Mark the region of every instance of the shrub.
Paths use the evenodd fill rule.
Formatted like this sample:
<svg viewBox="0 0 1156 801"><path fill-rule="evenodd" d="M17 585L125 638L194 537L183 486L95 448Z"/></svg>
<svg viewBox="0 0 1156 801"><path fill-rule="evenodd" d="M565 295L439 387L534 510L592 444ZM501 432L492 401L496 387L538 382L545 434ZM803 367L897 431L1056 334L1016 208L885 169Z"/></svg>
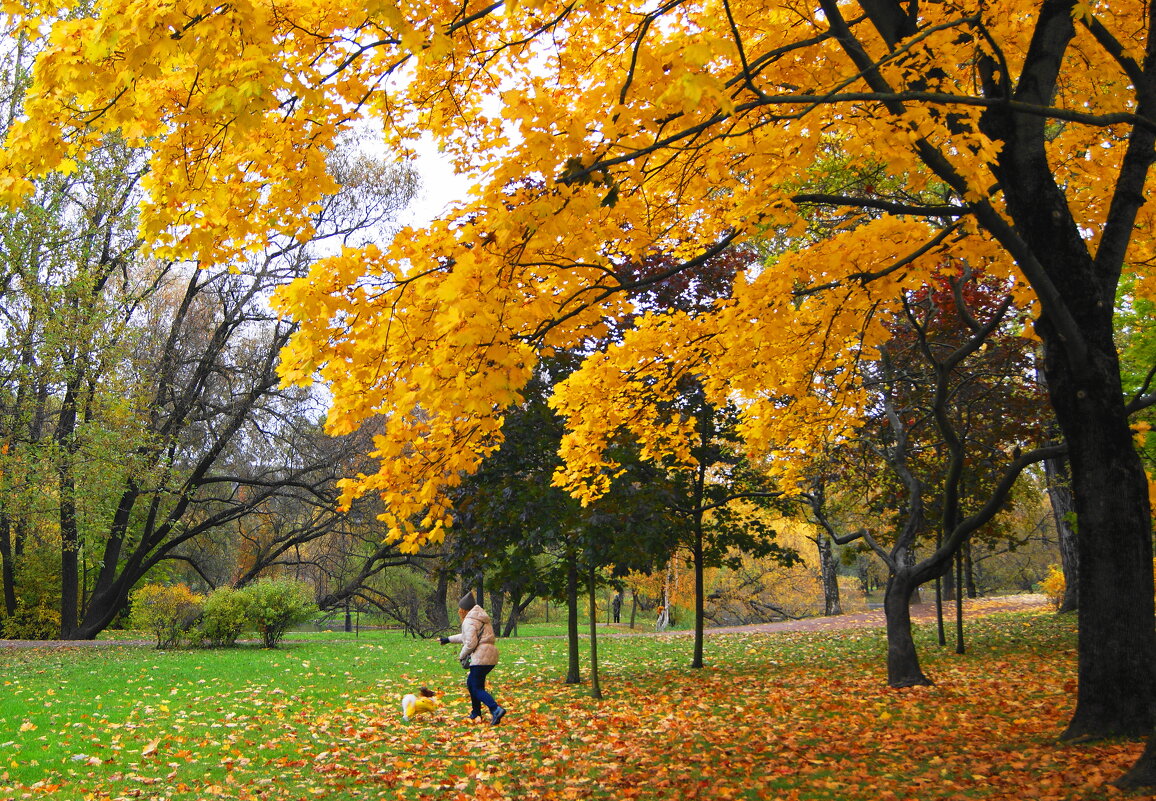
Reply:
<svg viewBox="0 0 1156 801"><path fill-rule="evenodd" d="M1066 588L1065 578L1059 567L1053 564L1049 566L1047 575L1040 585L1040 589L1047 597L1057 611L1062 603ZM1156 559L1153 559L1153 566L1154 578L1156 578Z"/></svg>
<svg viewBox="0 0 1156 801"><path fill-rule="evenodd" d="M275 648L289 628L310 619L316 612L310 585L291 579L261 579L241 590L251 598L250 619L255 629L261 634L265 648Z"/></svg>
<svg viewBox="0 0 1156 801"><path fill-rule="evenodd" d="M19 600L14 614L4 619L0 628L4 638L11 639L46 640L59 638L61 630L61 618L59 610L41 605L29 607Z"/></svg>
<svg viewBox="0 0 1156 801"><path fill-rule="evenodd" d="M250 615L253 599L249 593L228 587L219 587L204 600L200 629L204 638L211 646L222 647L232 647L240 635L250 627Z"/></svg>
<svg viewBox="0 0 1156 801"><path fill-rule="evenodd" d="M131 617L134 627L151 631L157 638L157 648L176 646L194 630L201 616L203 598L193 592L184 584L172 585L146 584L132 593L132 610Z"/></svg>
<svg viewBox="0 0 1156 801"><path fill-rule="evenodd" d="M1040 589L1047 597L1055 609L1059 609L1062 603L1066 588L1065 579L1064 575L1057 565L1053 564L1048 566L1048 574L1041 583Z"/></svg>

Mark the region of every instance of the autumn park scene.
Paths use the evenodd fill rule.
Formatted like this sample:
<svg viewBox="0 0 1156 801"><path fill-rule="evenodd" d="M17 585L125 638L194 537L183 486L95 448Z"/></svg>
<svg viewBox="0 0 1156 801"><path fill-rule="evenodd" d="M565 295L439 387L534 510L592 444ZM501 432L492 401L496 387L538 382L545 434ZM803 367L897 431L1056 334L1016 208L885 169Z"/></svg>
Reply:
<svg viewBox="0 0 1156 801"><path fill-rule="evenodd" d="M1140 0L314 0L6 0L0 11L0 800L661 799L1102 801L1156 795L1156 562L1153 551L1156 393L1156 7Z"/></svg>

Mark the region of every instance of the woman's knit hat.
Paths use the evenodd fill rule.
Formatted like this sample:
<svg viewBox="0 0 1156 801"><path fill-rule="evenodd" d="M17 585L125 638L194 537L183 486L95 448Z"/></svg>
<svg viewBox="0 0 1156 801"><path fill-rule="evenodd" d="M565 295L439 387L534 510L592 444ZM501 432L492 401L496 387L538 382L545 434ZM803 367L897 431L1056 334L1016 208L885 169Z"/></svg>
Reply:
<svg viewBox="0 0 1156 801"><path fill-rule="evenodd" d="M468 611L473 609L476 604L474 593L470 592L461 598L458 605L460 609Z"/></svg>

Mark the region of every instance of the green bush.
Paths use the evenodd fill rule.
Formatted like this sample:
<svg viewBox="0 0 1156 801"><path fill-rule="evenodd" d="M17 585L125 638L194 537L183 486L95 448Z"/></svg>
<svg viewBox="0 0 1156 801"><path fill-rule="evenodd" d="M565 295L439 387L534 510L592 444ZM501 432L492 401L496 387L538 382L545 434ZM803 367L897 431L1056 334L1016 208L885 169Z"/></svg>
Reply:
<svg viewBox="0 0 1156 801"><path fill-rule="evenodd" d="M61 631L61 618L59 610L41 605L29 607L24 605L23 601L18 601L14 614L5 618L0 626L0 631L5 639L49 640L59 638Z"/></svg>
<svg viewBox="0 0 1156 801"><path fill-rule="evenodd" d="M309 620L317 611L309 584L290 579L261 579L240 590L251 598L250 619L255 629L261 634L265 648L275 648L289 628Z"/></svg>
<svg viewBox="0 0 1156 801"><path fill-rule="evenodd" d="M146 584L133 592L131 617L134 627L150 631L157 637L157 648L166 648L180 644L182 640L191 639L190 634L195 631L202 614L202 597L194 593L185 585Z"/></svg>
<svg viewBox="0 0 1156 801"><path fill-rule="evenodd" d="M250 616L253 599L250 593L228 587L220 587L213 591L204 601L200 629L204 639L213 647L232 647L241 634L252 626Z"/></svg>

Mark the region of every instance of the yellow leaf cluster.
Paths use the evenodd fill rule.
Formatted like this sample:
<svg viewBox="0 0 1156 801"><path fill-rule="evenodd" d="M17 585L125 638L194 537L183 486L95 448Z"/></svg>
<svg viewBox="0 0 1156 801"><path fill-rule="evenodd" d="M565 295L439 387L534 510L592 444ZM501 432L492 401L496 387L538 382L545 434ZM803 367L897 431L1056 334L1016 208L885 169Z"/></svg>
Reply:
<svg viewBox="0 0 1156 801"><path fill-rule="evenodd" d="M920 6L919 32L892 50L855 23L878 76L852 62L816 8L782 0L712 0L654 8L633 3L526 0L503 5L445 0L373 0L353 5L321 0L250 0L205 7L124 0L75 5L48 0L5 5L44 40L23 114L0 152L0 198L19 203L37 176L70 168L106 137L121 136L151 152L140 234L157 254L226 264L270 234L306 235L305 210L334 188L323 157L342 131L373 121L398 146L428 132L477 184L473 201L427 228L403 231L390 243L335 253L275 297L275 304L301 328L283 357L282 376L288 384L322 380L332 391L331 432L374 424L378 471L346 481L345 502L370 491L383 495L391 535L414 549L452 520L444 491L500 444L502 417L534 370L540 349L570 348L591 354L587 365L561 388L555 403L571 424L559 483L589 500L617 469L603 454L613 436L634 435L650 458L685 465L693 422L659 413L679 375L697 375L713 400L739 403L750 448L780 453L783 473L817 441L838 435L863 401L847 367L881 340L878 314L935 269L958 259L1002 275L1015 272L1008 254L967 223L915 258L949 221L907 214L883 215L809 238L792 195L824 144L837 137L848 164L882 165L913 198L1003 206L990 166L998 150L981 128L980 61L992 56L1015 75L1027 50L1035 12L1015 13L976 0ZM606 321L639 314L621 292L620 266L661 254L692 261L724 240L757 241L785 231L792 248L741 273L730 296L708 313L646 316L614 347L601 348ZM1123 129L1066 120L1049 129L1048 157L1093 247L1100 235L1126 141ZM1059 104L1073 117L1129 113L1136 103L1129 79L1082 26L1067 57ZM1145 19L1139 0L1078 5L1131 48ZM920 155L934 151L954 171L949 187L921 166ZM885 80L897 97L872 99L868 77ZM1148 263L1152 238L1137 237L1133 256ZM840 4L849 20L867 18L858 2ZM1155 211L1144 210L1136 229L1152 230Z"/></svg>

